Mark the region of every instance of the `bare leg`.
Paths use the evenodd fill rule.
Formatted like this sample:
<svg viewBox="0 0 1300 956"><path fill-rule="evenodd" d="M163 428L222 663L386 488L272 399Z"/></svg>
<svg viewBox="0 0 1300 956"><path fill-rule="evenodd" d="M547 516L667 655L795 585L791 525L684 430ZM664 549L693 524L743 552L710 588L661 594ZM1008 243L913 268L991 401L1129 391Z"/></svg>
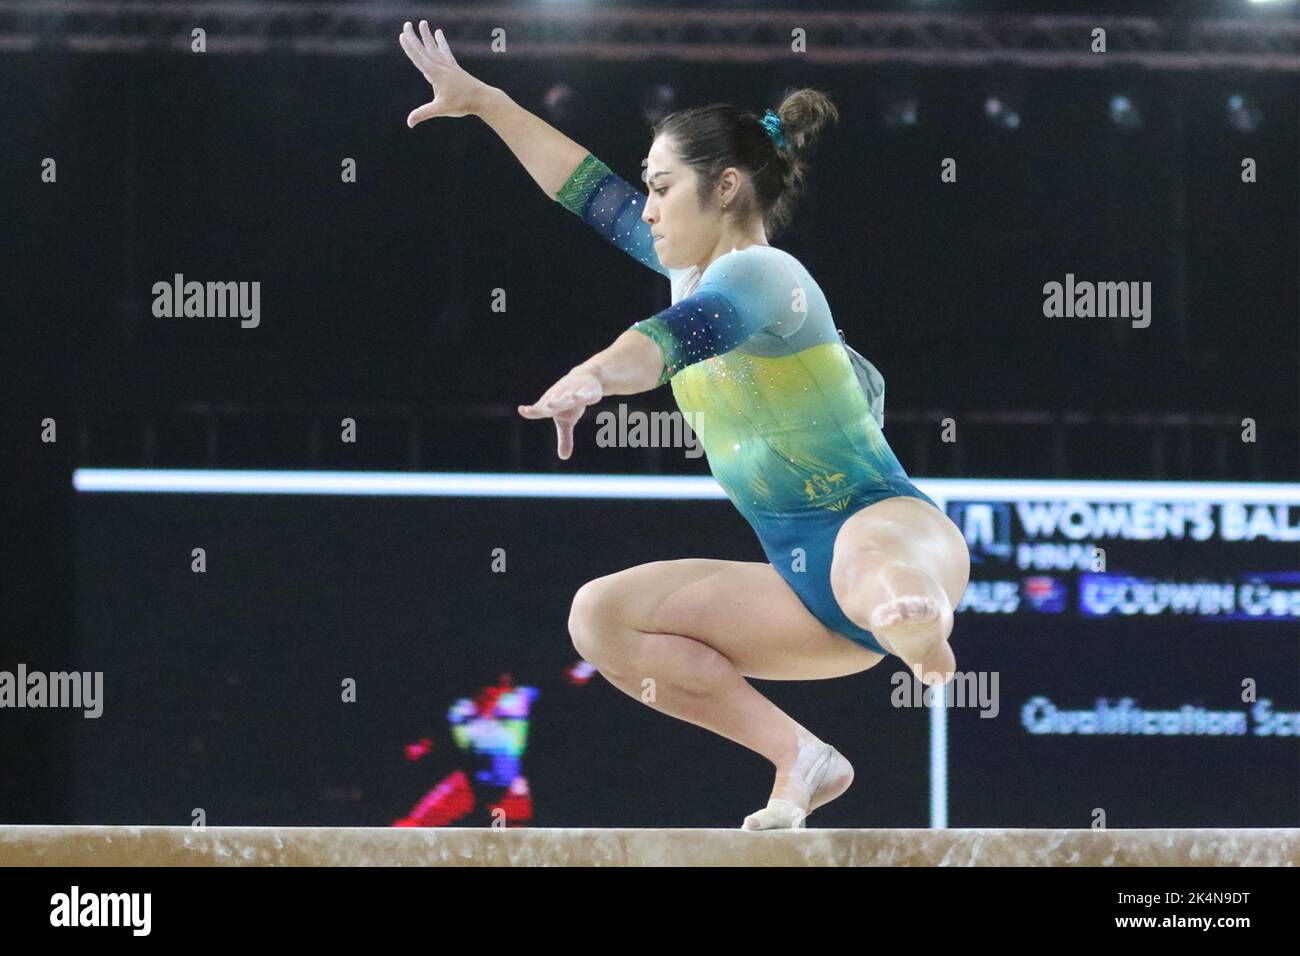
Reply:
<svg viewBox="0 0 1300 956"><path fill-rule="evenodd" d="M759 753L773 764L777 774L770 799L784 801L806 813L840 795L851 784L853 773L848 762L753 687L722 654L700 641L676 634L627 631L614 638L628 647L626 659L594 662L604 676L619 689L657 710L705 728Z"/></svg>
<svg viewBox="0 0 1300 956"><path fill-rule="evenodd" d="M745 673L770 679L808 679L860 672L883 658L828 630L813 618L769 565L699 559L648 564L593 581L578 592L570 618L570 630L577 650L620 690L658 710L710 730L763 755L777 771L767 812L751 815L750 828L802 825L805 814L840 795L852 783L853 769L842 756L766 698L745 679Z"/></svg>

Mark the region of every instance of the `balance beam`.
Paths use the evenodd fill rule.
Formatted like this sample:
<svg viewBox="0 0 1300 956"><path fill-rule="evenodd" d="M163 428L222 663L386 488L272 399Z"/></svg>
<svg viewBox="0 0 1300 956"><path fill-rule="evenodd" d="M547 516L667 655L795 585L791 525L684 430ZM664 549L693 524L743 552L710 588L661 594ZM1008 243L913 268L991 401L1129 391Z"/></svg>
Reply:
<svg viewBox="0 0 1300 956"><path fill-rule="evenodd" d="M725 829L686 829L290 827L79 826L0 825L0 866L787 866L1300 866L1300 829L815 829L755 832Z"/></svg>

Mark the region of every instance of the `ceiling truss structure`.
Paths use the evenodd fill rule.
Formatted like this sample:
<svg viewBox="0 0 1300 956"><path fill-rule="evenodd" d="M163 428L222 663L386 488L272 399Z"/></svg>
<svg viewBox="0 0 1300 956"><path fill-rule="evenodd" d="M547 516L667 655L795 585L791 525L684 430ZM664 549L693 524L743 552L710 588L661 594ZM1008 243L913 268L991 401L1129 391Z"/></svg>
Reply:
<svg viewBox="0 0 1300 956"><path fill-rule="evenodd" d="M285 54L366 56L393 53L402 21L425 18L445 32L459 59L469 60L504 55L546 59L573 58L619 61L671 60L722 63L807 62L822 65L908 64L932 67L974 67L1002 65L1024 68L1111 69L1124 66L1169 71L1228 69L1300 73L1300 23L1292 19L1254 18L1175 21L1136 17L1014 16L704 9L613 9L537 6L433 8L419 4L212 0L0 0L0 52L47 50L114 53L188 52L195 27L204 29L207 52L217 54ZM1092 53L1093 30L1105 29L1107 53ZM505 54L491 50L496 30L504 30ZM804 50L795 52L796 30L802 30Z"/></svg>

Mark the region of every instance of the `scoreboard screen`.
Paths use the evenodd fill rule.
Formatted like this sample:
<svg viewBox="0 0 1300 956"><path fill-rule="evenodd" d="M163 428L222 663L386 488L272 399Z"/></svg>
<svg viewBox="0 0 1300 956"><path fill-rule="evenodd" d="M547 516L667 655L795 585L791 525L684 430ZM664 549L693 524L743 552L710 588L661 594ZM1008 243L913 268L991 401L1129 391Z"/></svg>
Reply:
<svg viewBox="0 0 1300 956"><path fill-rule="evenodd" d="M941 826L1120 827L1296 826L1300 821L1300 498L1294 485L1009 482L942 483L947 513L962 530L971 549L972 573L952 639L959 674L941 695L929 700L946 720L934 719L937 775L934 805Z"/></svg>

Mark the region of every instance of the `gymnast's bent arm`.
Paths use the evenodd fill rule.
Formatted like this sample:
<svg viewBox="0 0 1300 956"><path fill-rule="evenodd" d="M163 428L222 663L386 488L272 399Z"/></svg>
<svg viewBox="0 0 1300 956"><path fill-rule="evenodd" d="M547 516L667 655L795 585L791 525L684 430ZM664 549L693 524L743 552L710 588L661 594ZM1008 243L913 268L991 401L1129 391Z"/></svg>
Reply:
<svg viewBox="0 0 1300 956"><path fill-rule="evenodd" d="M789 286L758 252L747 248L722 255L712 264L695 292L655 315L635 323L628 329L646 336L658 347L663 362L659 384L667 382L679 371L704 360L729 352L759 333L780 329L783 304L790 301Z"/></svg>
<svg viewBox="0 0 1300 956"><path fill-rule="evenodd" d="M573 369L550 388L535 404L517 407L523 418L554 418L557 431L558 457L568 459L573 449L573 428L588 406L597 403L605 394L633 394L651 389L670 380L681 369L729 351L755 335L776 327L779 310L771 304L782 300L783 284L754 252L738 251L717 259L718 269L691 295L655 315L633 324L609 347Z"/></svg>
<svg viewBox="0 0 1300 956"><path fill-rule="evenodd" d="M554 418L557 432L557 454L562 459L569 459L573 448L573 429L587 407L596 403L605 395L634 394L655 388L660 382L663 359L660 347L647 336L630 329L620 335L612 345L573 369L548 389L535 404L518 406L518 413L529 419Z"/></svg>

